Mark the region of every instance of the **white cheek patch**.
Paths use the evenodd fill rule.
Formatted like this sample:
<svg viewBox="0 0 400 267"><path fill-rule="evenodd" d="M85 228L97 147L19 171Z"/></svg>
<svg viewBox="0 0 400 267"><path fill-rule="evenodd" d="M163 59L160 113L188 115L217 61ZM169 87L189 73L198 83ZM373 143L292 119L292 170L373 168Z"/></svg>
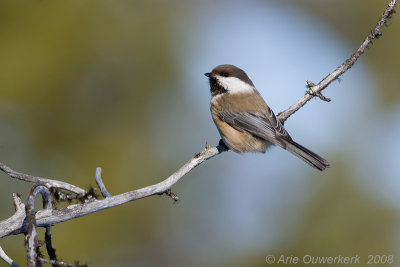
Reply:
<svg viewBox="0 0 400 267"><path fill-rule="evenodd" d="M251 85L250 85L235 77L226 77L218 75L215 76L219 84L224 88L231 94L240 93L246 93L253 92L255 88Z"/></svg>

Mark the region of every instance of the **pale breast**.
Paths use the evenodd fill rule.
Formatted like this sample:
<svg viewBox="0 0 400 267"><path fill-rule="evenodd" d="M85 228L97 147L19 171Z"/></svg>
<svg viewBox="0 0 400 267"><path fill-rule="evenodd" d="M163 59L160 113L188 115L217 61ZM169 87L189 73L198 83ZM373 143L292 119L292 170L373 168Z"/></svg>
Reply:
<svg viewBox="0 0 400 267"><path fill-rule="evenodd" d="M247 152L265 152L270 143L266 141L254 136L248 132L244 131L240 129L236 129L225 122L220 120L218 116L219 112L223 110L234 110L239 112L252 111L244 106L247 105L243 105L240 107L233 107L231 101L225 96L220 96L214 99L211 104L211 109L212 117L217 128L225 144L231 149L235 151L240 153ZM240 96L242 94L236 94L234 95L230 95L230 97L239 97L238 101L245 103L249 101L254 101L253 97L249 97L244 94ZM265 105L264 101L259 105Z"/></svg>

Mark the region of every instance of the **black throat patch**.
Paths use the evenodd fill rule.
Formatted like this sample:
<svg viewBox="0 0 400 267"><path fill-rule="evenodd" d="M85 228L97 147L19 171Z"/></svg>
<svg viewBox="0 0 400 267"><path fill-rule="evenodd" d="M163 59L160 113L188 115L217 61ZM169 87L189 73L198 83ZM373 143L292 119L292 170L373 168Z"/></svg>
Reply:
<svg viewBox="0 0 400 267"><path fill-rule="evenodd" d="M217 79L210 77L209 79L210 85L210 89L212 97L222 94L227 92L228 91L217 82Z"/></svg>

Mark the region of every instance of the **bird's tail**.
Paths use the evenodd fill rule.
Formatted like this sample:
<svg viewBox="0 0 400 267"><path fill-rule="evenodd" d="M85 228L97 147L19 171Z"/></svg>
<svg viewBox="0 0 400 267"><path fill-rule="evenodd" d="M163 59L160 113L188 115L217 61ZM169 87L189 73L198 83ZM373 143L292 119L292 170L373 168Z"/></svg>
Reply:
<svg viewBox="0 0 400 267"><path fill-rule="evenodd" d="M329 162L306 148L297 143L292 140L285 140L286 146L286 150L290 152L299 158L303 160L313 167L321 171L322 171L330 166Z"/></svg>

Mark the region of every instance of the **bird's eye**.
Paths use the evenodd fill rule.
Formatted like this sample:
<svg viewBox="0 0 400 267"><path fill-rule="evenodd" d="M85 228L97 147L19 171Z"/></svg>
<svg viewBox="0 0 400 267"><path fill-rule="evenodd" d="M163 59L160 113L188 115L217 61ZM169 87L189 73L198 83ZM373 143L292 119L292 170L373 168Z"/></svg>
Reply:
<svg viewBox="0 0 400 267"><path fill-rule="evenodd" d="M225 77L229 77L229 74L227 72L223 72L222 75L223 76Z"/></svg>

